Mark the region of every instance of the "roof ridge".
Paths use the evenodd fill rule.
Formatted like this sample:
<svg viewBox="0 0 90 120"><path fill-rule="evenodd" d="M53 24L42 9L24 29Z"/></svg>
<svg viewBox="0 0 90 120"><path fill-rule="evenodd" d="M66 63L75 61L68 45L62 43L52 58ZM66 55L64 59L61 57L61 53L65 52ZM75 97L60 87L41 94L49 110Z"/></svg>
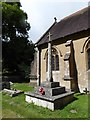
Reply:
<svg viewBox="0 0 90 120"><path fill-rule="evenodd" d="M48 43L47 34L49 31L52 31L52 34L55 34L52 36L52 40L54 40L64 37L72 35L80 32L89 30L90 29L90 25L89 27L87 20L88 22L88 18L89 16L87 15L90 15L89 12L90 14L90 6L87 7L82 9L68 16L56 23L54 21L54 23L43 35L37 42L37 44L36 42L37 46L41 45L45 43Z"/></svg>
<svg viewBox="0 0 90 120"><path fill-rule="evenodd" d="M83 12L87 11L87 10L90 6L84 8L80 10L78 10L78 11L71 14L67 16L62 19L61 19L60 23L62 20L65 20L72 17L76 16L83 13Z"/></svg>

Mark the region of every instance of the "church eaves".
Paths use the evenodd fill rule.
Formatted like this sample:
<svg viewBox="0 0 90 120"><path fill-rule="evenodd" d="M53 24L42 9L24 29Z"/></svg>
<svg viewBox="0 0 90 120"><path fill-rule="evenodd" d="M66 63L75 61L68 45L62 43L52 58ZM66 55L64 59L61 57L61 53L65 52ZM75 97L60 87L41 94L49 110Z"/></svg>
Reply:
<svg viewBox="0 0 90 120"><path fill-rule="evenodd" d="M90 7L87 7L77 12L66 17L59 22L58 23L56 22L50 27L38 41L36 44L38 45L38 46L48 42L48 38L47 37L49 31L52 35L51 40L52 38L52 41L57 39L65 37L79 32L87 30L90 28L89 22L90 18Z"/></svg>

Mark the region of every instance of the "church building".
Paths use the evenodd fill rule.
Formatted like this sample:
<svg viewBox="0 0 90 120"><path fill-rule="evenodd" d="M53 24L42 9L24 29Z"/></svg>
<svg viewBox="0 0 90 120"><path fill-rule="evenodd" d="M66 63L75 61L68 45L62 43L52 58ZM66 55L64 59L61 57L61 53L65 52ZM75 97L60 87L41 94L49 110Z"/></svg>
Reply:
<svg viewBox="0 0 90 120"><path fill-rule="evenodd" d="M37 42L35 45L36 45L37 51L37 85L39 85L43 82L47 80L48 70L48 43L49 41L48 36L50 32L50 38L52 46L52 55L51 60L52 64L51 65L52 71L52 75L53 81L59 82L60 84L60 86L64 86L67 88L65 89L70 89L73 91L78 91L83 92L86 88L89 92L90 90L90 7L88 7L66 17L58 22L57 21L55 17L55 21L51 26L42 36Z"/></svg>

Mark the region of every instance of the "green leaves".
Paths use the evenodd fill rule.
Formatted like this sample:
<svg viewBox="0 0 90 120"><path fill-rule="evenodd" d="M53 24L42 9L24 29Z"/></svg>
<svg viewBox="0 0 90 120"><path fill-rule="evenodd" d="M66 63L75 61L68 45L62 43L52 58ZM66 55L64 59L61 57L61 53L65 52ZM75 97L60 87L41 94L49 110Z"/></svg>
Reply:
<svg viewBox="0 0 90 120"><path fill-rule="evenodd" d="M19 36L28 37L28 32L26 32L30 29L30 25L27 21L27 15L24 11L19 8L17 4L12 5L4 3L2 3L2 29L3 39L7 41L10 40L12 40Z"/></svg>
<svg viewBox="0 0 90 120"><path fill-rule="evenodd" d="M3 62L3 70L8 70L8 71L13 73L14 72L19 72L17 73L21 74L23 73L27 77L30 71L30 64L33 59L34 50L34 46L32 42L28 40L28 32L30 28L30 24L27 21L28 17L26 13L22 10L20 8L21 4L16 2L14 3L2 3L2 37L3 39L2 44L3 44L2 48L3 48L2 54Z"/></svg>

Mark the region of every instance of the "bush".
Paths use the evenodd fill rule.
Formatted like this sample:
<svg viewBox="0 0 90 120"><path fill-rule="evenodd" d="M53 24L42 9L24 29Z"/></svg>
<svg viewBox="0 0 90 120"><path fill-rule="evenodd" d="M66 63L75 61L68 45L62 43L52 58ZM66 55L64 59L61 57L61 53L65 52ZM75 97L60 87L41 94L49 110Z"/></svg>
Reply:
<svg viewBox="0 0 90 120"><path fill-rule="evenodd" d="M27 65L23 63L20 65L19 66L20 70L20 74L27 80L29 80L30 76L30 66Z"/></svg>

